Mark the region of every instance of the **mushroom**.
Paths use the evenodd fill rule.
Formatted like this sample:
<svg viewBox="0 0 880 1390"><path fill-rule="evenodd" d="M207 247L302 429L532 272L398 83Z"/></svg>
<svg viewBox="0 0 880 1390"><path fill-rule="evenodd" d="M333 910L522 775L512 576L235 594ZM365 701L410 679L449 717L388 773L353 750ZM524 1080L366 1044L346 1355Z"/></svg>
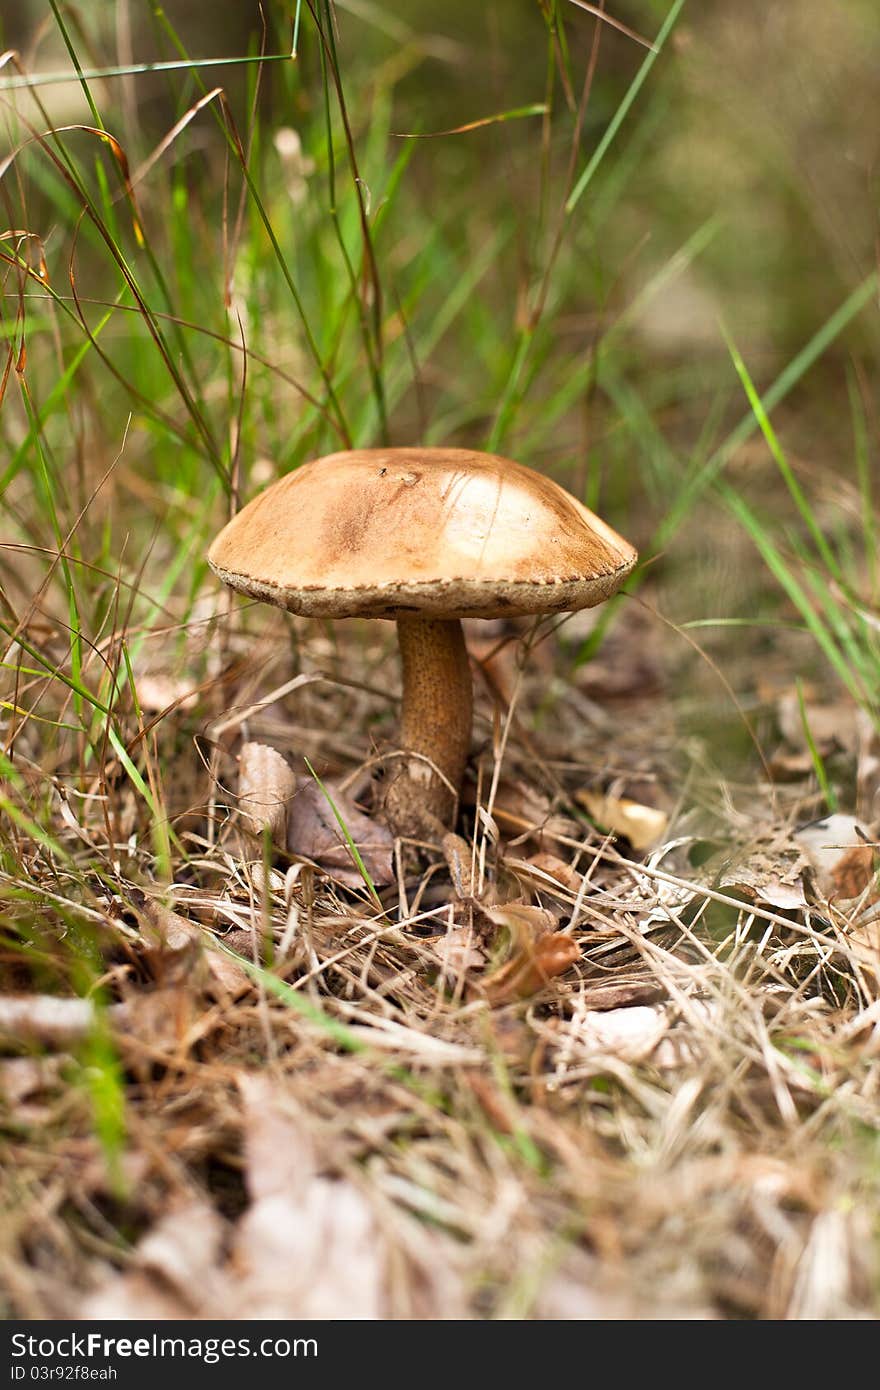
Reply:
<svg viewBox="0 0 880 1390"><path fill-rule="evenodd" d="M454 816L470 743L472 716L472 682L460 619L552 614L593 606L612 595L637 561L636 550L553 480L499 456L462 449L390 448L341 452L309 462L275 482L243 508L222 530L208 551L208 563L222 581L244 594L306 616L379 618L396 621L403 674L400 769L390 778L383 809L390 825L398 835L434 837Z"/></svg>

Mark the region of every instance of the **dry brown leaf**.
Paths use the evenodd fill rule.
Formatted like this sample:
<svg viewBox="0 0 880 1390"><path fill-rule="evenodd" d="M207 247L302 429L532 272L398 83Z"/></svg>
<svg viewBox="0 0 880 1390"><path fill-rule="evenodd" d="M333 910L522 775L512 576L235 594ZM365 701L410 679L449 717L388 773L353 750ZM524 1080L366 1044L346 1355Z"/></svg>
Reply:
<svg viewBox="0 0 880 1390"><path fill-rule="evenodd" d="M157 900L144 896L135 907L147 960L154 976L164 984L178 983L192 974L201 957L203 940L201 929Z"/></svg>
<svg viewBox="0 0 880 1390"><path fill-rule="evenodd" d="M312 860L330 872L334 879L350 887L363 886L363 881L333 810L322 790L312 781L303 781L291 805L288 822L287 847L290 853ZM384 886L394 881L393 856L393 838L387 827L364 814L336 787L330 784L327 790L352 839L374 884Z"/></svg>
<svg viewBox="0 0 880 1390"><path fill-rule="evenodd" d="M527 945L500 968L481 982L480 989L492 1005L499 1005L520 998L525 998L545 987L551 979L565 972L580 958L580 949L571 936L563 932L555 932Z"/></svg>
<svg viewBox="0 0 880 1390"><path fill-rule="evenodd" d="M253 835L259 837L268 829L273 844L284 848L288 822L289 804L297 789L297 778L283 756L276 749L264 744L250 742L243 744L239 759L238 804L244 826Z"/></svg>
<svg viewBox="0 0 880 1390"><path fill-rule="evenodd" d="M853 846L842 854L833 868L831 876L834 897L841 899L853 899L861 897L867 889L872 890L867 894L866 902L876 902L880 893L876 880L878 865L878 855L876 849L869 845Z"/></svg>
<svg viewBox="0 0 880 1390"><path fill-rule="evenodd" d="M532 856L525 862L537 871L541 875L545 875L554 880L572 893L577 893L582 883L582 875L563 860L553 853L542 851Z"/></svg>
<svg viewBox="0 0 880 1390"><path fill-rule="evenodd" d="M556 931L558 924L558 916L547 908L520 902L512 902L503 905L490 907L484 906L480 908L480 916L484 918L496 928L508 931L513 949L526 948L540 938Z"/></svg>
<svg viewBox="0 0 880 1390"><path fill-rule="evenodd" d="M206 952L206 961L209 977L206 986L207 993L216 999L237 1000L253 988L253 981L243 966L220 949L213 949Z"/></svg>
<svg viewBox="0 0 880 1390"><path fill-rule="evenodd" d="M600 1011L610 1010L654 1002L665 997L666 989L654 979L647 978L614 983L586 984L584 988L583 1001L591 1010Z"/></svg>
<svg viewBox="0 0 880 1390"><path fill-rule="evenodd" d="M441 845L456 895L462 901L473 897L475 890L473 871L473 851L471 845L460 836L452 832L448 832L442 837Z"/></svg>
<svg viewBox="0 0 880 1390"><path fill-rule="evenodd" d="M706 861L701 870L701 877L714 888L780 910L798 910L807 906L806 881L809 877L810 864L797 840L788 827L779 826L761 831L746 843L725 851Z"/></svg>
<svg viewBox="0 0 880 1390"><path fill-rule="evenodd" d="M570 818L552 813L550 799L534 786L526 783L501 778L493 804L492 815L499 828L505 834L514 837L529 833L539 841L545 832L550 838L555 834L571 835L577 832L577 827ZM466 782L463 795L464 802L472 807L475 803L473 786Z"/></svg>
<svg viewBox="0 0 880 1390"><path fill-rule="evenodd" d="M805 853L812 868L817 889L827 900L858 898L873 880L877 867L877 856L868 830L852 817L842 814L834 814L799 829L794 837Z"/></svg>
<svg viewBox="0 0 880 1390"><path fill-rule="evenodd" d="M444 935L429 945L439 962L442 974L445 980L453 985L471 971L481 969L486 964L486 957L475 941L475 934L471 928L462 926L453 926Z"/></svg>
<svg viewBox="0 0 880 1390"><path fill-rule="evenodd" d="M195 984L213 998L236 1000L252 988L252 983L244 968L215 945L211 934L158 901L144 896L136 909L147 960L154 976L162 986L180 985L185 981Z"/></svg>
<svg viewBox="0 0 880 1390"><path fill-rule="evenodd" d="M668 817L666 813L654 807L643 805L627 798L604 794L596 790L582 789L573 794L575 801L583 807L594 821L604 830L625 836L635 852L641 853L653 848L661 841L668 827Z"/></svg>

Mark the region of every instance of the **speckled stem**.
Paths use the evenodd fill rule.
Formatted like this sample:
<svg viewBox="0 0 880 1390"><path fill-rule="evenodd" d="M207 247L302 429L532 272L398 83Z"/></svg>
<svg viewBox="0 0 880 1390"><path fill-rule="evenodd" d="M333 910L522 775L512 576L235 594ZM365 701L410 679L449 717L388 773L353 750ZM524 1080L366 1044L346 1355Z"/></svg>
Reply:
<svg viewBox="0 0 880 1390"><path fill-rule="evenodd" d="M436 839L438 833L452 825L470 744L473 700L470 668L460 621L409 617L398 619L397 626L402 663L403 693L400 748L419 757L401 759L400 771L392 776L385 802L385 814L394 833L415 838ZM433 770L432 763L450 785Z"/></svg>

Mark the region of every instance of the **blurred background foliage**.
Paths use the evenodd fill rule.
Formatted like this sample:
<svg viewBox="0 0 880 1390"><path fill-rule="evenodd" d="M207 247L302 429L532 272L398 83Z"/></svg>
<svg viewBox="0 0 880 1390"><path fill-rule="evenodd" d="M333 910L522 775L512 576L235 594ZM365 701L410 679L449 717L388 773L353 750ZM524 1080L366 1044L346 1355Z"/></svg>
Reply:
<svg viewBox="0 0 880 1390"><path fill-rule="evenodd" d="M555 474L663 563L650 572L675 618L774 615L780 607L708 485L722 470L758 515L770 508L782 526L800 527L754 418L732 441L730 431L751 415L724 333L738 348L759 393L789 371L793 385L774 416L822 526L844 531L867 498L863 471L875 448L877 171L880 40L874 0L765 6L757 0L689 0L577 203L565 214L565 200L618 115L649 50L567 0L411 1L405 7L355 0L301 7L297 62L237 63L136 74L141 63L290 52L296 5L110 2L76 6L28 1L3 7L2 39L32 76L69 69L71 47L83 69L122 66L126 74L2 92L10 159L2 181L4 214L20 263L6 268L5 330L18 356L24 395L8 389L0 422L5 449L5 523L34 545L78 522L73 542L109 573L148 561L163 596L183 591L185 618L204 578L203 546L229 505L307 457L349 443L451 443L496 448ZM613 17L652 40L674 8L668 0L618 0ZM80 129L34 141L46 123L102 125L117 139L134 179L140 238L111 145ZM849 579L873 604L873 567L860 548ZM806 344L847 304L824 344L791 372ZM49 292L22 278L21 261L37 269L43 255ZM440 133L495 115L505 117L457 134ZM9 592L33 583L18 565Z"/></svg>

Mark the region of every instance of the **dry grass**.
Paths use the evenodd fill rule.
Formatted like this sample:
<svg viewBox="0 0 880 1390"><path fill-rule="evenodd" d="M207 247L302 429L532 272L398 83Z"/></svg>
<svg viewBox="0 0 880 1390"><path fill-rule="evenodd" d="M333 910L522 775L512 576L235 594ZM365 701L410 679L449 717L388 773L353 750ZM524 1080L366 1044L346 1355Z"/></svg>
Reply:
<svg viewBox="0 0 880 1390"><path fill-rule="evenodd" d="M254 697L284 673L274 645L284 620L249 612L212 622L213 648L225 656L194 715L177 706L153 727L155 769L179 765L178 780L156 784L187 857L185 871L163 889L152 880L149 821L108 770L99 789L75 803L61 766L39 782L54 800L56 852L32 845L21 890L31 904L29 959L7 941L6 966L18 971L24 1007L0 1020L6 1041L2 1276L15 1315L136 1314L254 1317L261 1310L395 1317L851 1317L877 1314L876 1212L880 1002L877 940L826 903L787 912L740 898L688 864L696 840L742 837L742 821L693 809L714 794L692 767L688 805L675 806L664 846L639 857L584 823L572 794L599 781L663 800L685 779L670 758L669 703L653 693L593 706L557 637L530 652L517 695L522 724L510 725L493 819L465 815L478 881L463 884L437 849L381 891L382 910L322 869L259 848L235 809L236 754L244 735L311 758L326 777L353 779L367 804L373 747L364 730L394 731L385 691L389 630L342 625L330 640L294 623L302 671L267 704ZM571 935L578 959L560 978L487 990L483 982L548 925ZM89 1004L62 1017L42 999L48 981L74 972L69 945L77 934L93 943L99 1046ZM477 726L484 807L506 719L481 681ZM526 733L551 690L543 732ZM20 732L19 765L25 765L33 726ZM797 791L788 793L787 820L798 814ZM241 656L265 653L242 674ZM56 911L69 926L59 943Z"/></svg>

